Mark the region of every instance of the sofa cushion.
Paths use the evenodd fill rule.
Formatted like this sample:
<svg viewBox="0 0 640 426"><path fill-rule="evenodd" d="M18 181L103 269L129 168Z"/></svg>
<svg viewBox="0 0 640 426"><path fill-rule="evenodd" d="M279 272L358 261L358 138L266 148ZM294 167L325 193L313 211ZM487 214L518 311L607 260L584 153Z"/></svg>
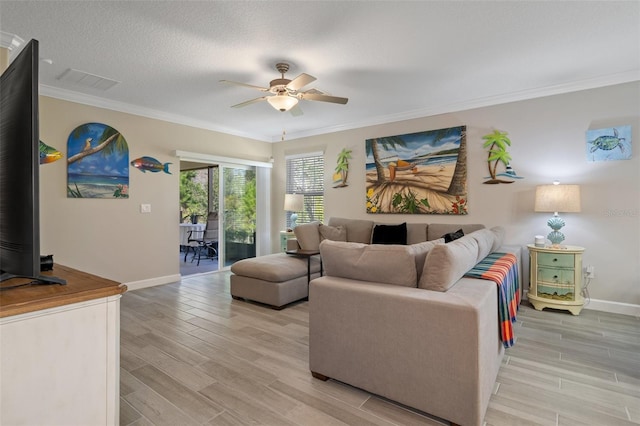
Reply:
<svg viewBox="0 0 640 426"><path fill-rule="evenodd" d="M425 223L407 223L407 245L415 244L427 241L427 231L428 225Z"/></svg>
<svg viewBox="0 0 640 426"><path fill-rule="evenodd" d="M374 226L371 243L374 244L394 244L407 245L407 226L406 222L398 225L389 225L379 224Z"/></svg>
<svg viewBox="0 0 640 426"><path fill-rule="evenodd" d="M416 287L417 277L415 262L410 246L396 245L372 245L359 243L325 240L320 243L320 248L325 275L346 278L363 281L379 282L383 283L409 287Z"/></svg>
<svg viewBox="0 0 640 426"><path fill-rule="evenodd" d="M345 227L341 225L333 226L325 225L321 223L318 228L320 236L320 241L327 239L335 241L347 241L347 232Z"/></svg>
<svg viewBox="0 0 640 426"><path fill-rule="evenodd" d="M497 226L490 229L495 235L495 239L492 247L491 252L497 251L499 247L503 245L506 232L504 228L500 226Z"/></svg>
<svg viewBox="0 0 640 426"><path fill-rule="evenodd" d="M428 253L436 244L444 244L444 239L439 239L437 240L429 241L408 245L410 251L414 257L415 265L416 265L417 279L419 281L421 277L424 267L425 260Z"/></svg>
<svg viewBox="0 0 640 426"><path fill-rule="evenodd" d="M475 239L478 244L478 252L476 262L477 263L484 259L487 255L493 251L492 249L496 238L496 234L492 230L488 229L477 230L468 235Z"/></svg>
<svg viewBox="0 0 640 426"><path fill-rule="evenodd" d="M341 225L345 227L347 231L347 241L368 244L371 242L371 238L373 225L373 221L356 219L336 218L333 217L329 219L328 225L335 226Z"/></svg>
<svg viewBox="0 0 640 426"><path fill-rule="evenodd" d="M417 287L431 290L446 292L451 287L468 271L475 266L478 253L478 243L472 236L468 235L446 244L438 244L429 251L425 259L424 269Z"/></svg>
<svg viewBox="0 0 640 426"><path fill-rule="evenodd" d="M314 220L314 222L303 224L297 225L293 230L297 241L301 249L306 250L319 250L320 239L319 228L320 222Z"/></svg>

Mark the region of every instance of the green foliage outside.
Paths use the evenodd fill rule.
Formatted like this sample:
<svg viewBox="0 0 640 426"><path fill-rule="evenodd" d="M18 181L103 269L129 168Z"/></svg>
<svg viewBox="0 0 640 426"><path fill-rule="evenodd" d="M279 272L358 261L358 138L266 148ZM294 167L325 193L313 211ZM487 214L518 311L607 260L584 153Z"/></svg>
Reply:
<svg viewBox="0 0 640 426"><path fill-rule="evenodd" d="M256 227L256 178L255 171L250 170L224 169L224 201L225 209L224 216L220 215L227 242L252 243ZM180 205L182 222L191 222L192 215L198 215L198 223L205 223L208 211L215 211L219 209L218 195L219 189L218 178L219 168L213 168L184 171L180 173ZM211 187L209 192L209 181L211 181ZM209 173L213 174L210 178Z"/></svg>
<svg viewBox="0 0 640 426"><path fill-rule="evenodd" d="M226 169L224 174L225 192L225 221L224 219L226 240L228 241L246 243L253 243L254 235L256 228L256 180L255 171L247 170L240 173L236 170L232 169Z"/></svg>
<svg viewBox="0 0 640 426"><path fill-rule="evenodd" d="M184 171L180 173L180 198L181 222L190 222L193 215L198 215L200 221L206 221L208 201L208 192L207 183L198 182L196 178L197 176L197 171L191 170L189 171Z"/></svg>

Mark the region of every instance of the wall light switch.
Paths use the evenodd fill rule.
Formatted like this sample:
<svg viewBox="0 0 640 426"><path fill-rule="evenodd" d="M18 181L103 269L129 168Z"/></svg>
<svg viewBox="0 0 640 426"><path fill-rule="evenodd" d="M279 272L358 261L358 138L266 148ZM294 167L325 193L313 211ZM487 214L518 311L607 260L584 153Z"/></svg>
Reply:
<svg viewBox="0 0 640 426"><path fill-rule="evenodd" d="M140 207L140 212L143 213L150 213L151 211L151 204L141 204Z"/></svg>

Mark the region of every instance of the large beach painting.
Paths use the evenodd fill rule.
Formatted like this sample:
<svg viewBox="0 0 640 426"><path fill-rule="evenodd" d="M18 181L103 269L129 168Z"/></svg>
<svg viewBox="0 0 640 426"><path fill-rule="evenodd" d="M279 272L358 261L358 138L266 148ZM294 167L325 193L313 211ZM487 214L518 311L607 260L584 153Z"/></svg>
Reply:
<svg viewBox="0 0 640 426"><path fill-rule="evenodd" d="M371 213L436 214L448 214L463 215L467 214L466 126L448 128L394 136L379 137L366 140L366 212Z"/></svg>
<svg viewBox="0 0 640 426"><path fill-rule="evenodd" d="M67 197L72 198L129 198L129 150L125 138L115 129L107 125L99 123L86 123L73 130L69 136L67 150Z"/></svg>

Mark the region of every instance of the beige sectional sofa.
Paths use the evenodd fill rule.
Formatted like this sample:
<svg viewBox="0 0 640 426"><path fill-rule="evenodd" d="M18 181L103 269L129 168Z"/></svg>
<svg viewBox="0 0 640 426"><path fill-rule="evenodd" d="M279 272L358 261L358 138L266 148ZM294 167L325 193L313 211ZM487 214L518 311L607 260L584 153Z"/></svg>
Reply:
<svg viewBox="0 0 640 426"><path fill-rule="evenodd" d="M291 303L308 297L307 260L282 253L277 253L259 257L241 260L231 265L230 292L234 300L244 299L261 303L280 309ZM289 240L291 248L317 249L321 240L328 239L370 244L375 223L369 220L355 220L343 218L331 218L326 226L318 222L300 225L294 229L297 240ZM461 229L466 233L482 228L482 225L421 224L407 224L407 245L440 238L445 234ZM321 267L319 257L312 257L311 262L311 279L320 277Z"/></svg>
<svg viewBox="0 0 640 426"><path fill-rule="evenodd" d="M499 335L497 286L493 281L463 277L465 273L492 251L514 253L520 268L521 247L502 246L503 232L501 228L487 229L475 225L467 227L466 235L447 244L443 240L406 245L380 246L327 240L319 243L326 276L311 280L309 298L309 360L311 373L319 379L333 378L460 425L481 425L483 420L504 351ZM434 239L461 227L454 225L425 225L425 240ZM348 237L350 228L359 229L364 224L343 221ZM423 233L422 228L412 226L411 230Z"/></svg>

